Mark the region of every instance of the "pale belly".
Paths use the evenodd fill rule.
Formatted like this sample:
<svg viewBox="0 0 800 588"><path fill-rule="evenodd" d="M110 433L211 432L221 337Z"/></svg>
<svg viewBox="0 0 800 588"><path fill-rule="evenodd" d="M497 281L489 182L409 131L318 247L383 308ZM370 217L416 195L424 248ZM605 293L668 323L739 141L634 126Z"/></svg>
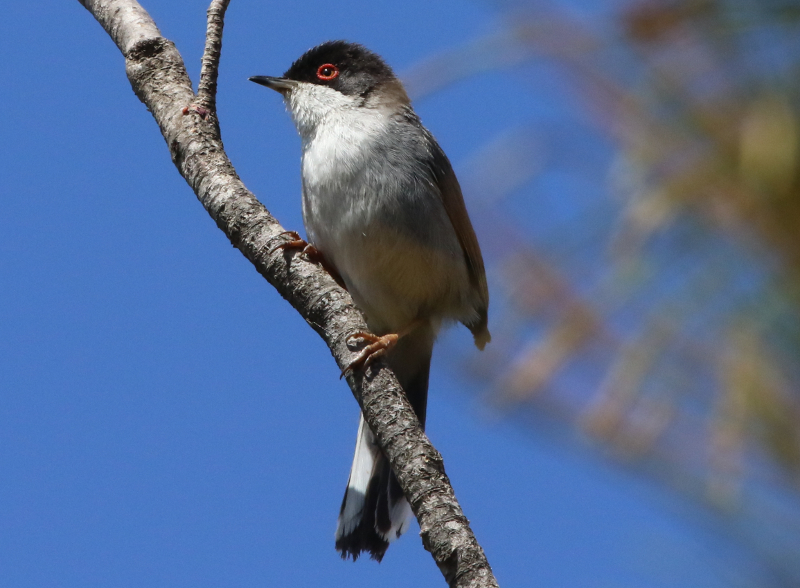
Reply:
<svg viewBox="0 0 800 588"><path fill-rule="evenodd" d="M411 226L374 202L366 202L346 194L324 194L307 189L304 199L304 219L309 238L340 274L356 303L366 315L370 328L377 332L395 332L420 319L437 323L443 320L466 320L472 312L468 274L462 251L444 210L436 210L435 202L421 210L416 226Z"/></svg>

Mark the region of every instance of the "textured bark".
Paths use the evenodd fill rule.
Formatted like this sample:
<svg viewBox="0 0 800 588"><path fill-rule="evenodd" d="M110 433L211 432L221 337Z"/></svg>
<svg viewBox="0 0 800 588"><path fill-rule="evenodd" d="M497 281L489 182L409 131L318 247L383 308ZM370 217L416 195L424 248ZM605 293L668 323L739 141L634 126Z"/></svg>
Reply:
<svg viewBox="0 0 800 588"><path fill-rule="evenodd" d="M202 67L198 84L197 101L200 106L212 113L216 114L216 100L218 69L221 52L222 34L225 12L231 0L213 0L207 12L207 28L205 48L202 60Z"/></svg>
<svg viewBox="0 0 800 588"><path fill-rule="evenodd" d="M126 71L134 92L153 115L167 143L172 160L215 222L231 241L325 341L340 368L344 368L357 355L347 344L348 334L367 329L364 319L349 295L322 268L289 251L275 250L275 246L287 238L282 227L242 183L223 149L215 109L216 84L224 16L229 0L214 0L208 11L208 31L198 92L195 96L182 59L172 42L163 37L147 12L134 0L81 0L112 38L125 57ZM346 378L367 422L391 464L419 522L423 542L451 587L489 587L498 586L485 556L457 502L440 455L425 436L393 373L381 362L377 362L364 374L356 372Z"/></svg>

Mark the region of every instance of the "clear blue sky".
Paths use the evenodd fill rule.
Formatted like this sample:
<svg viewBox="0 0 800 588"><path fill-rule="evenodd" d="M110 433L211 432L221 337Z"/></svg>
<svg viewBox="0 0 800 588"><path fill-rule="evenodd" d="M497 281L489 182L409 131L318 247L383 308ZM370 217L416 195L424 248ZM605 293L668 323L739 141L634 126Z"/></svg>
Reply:
<svg viewBox="0 0 800 588"><path fill-rule="evenodd" d="M2 127L0 265L0 588L351 586L445 586L414 528L391 547L383 563L341 561L333 548L333 533L355 441L358 408L321 341L224 238L171 164L166 146L148 112L129 89L121 54L78 1L6 2L0 30ZM714 587L755 585L757 578L729 547L716 545L681 504L629 476L491 417L470 393L470 386L440 354L432 375L429 435L442 453L459 498L502 586ZM345 38L367 44L402 72L425 57L495 29L499 24L490 4L452 0L385 2L277 2L233 0L226 25L219 93L220 116L226 148L244 182L288 228L300 229L299 142L278 96L247 81L249 75L280 75L302 51L326 39ZM553 115L552 105L507 75L492 72L464 81L418 103L417 109L458 168L486 143L514 125ZM176 42L196 82L203 41L206 1L145 3L165 36ZM458 328L447 339L469 337Z"/></svg>

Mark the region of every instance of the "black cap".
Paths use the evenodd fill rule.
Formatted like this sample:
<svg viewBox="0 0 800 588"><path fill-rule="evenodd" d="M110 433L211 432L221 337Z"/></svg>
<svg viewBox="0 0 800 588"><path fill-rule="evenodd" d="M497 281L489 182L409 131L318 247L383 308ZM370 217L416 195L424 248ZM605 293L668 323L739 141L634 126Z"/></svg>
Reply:
<svg viewBox="0 0 800 588"><path fill-rule="evenodd" d="M328 86L347 95L364 95L385 82L396 79L394 72L380 56L359 44L339 40L325 42L309 50L293 63L283 76L286 79Z"/></svg>

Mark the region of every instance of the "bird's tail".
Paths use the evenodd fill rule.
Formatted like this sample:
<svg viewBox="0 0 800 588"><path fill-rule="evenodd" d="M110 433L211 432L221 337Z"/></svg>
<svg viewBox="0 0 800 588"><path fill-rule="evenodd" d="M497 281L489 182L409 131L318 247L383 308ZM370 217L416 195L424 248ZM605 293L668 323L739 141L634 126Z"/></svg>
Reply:
<svg viewBox="0 0 800 588"><path fill-rule="evenodd" d="M380 449L372 432L362 416L360 420L356 449L345 494L339 514L335 546L344 559L351 556L355 561L361 553L365 552L378 561L382 559L390 543L407 530L412 512L387 459ZM420 327L400 340L388 356L387 361L394 371L423 427L425 423L429 371L434 337L433 329L426 327Z"/></svg>
<svg viewBox="0 0 800 588"><path fill-rule="evenodd" d="M336 549L340 551L344 559L350 556L355 560L361 552L367 552L379 562L391 542L405 532L410 523L411 509L386 459L362 416L360 420L357 444L350 476L341 507L336 535Z"/></svg>

